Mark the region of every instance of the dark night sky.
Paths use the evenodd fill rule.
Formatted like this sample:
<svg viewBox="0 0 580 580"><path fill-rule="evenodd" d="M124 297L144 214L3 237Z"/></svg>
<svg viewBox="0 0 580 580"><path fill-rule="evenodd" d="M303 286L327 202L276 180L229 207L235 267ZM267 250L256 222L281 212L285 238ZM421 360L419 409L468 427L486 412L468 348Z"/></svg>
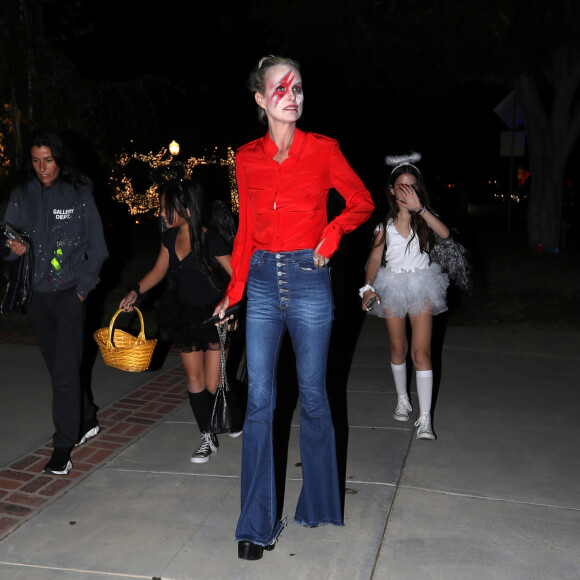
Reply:
<svg viewBox="0 0 580 580"><path fill-rule="evenodd" d="M261 56L278 51L268 42L265 25L249 19L244 3L228 1L217 3L180 1L156 4L154 10L145 10L142 1L99 1L93 32L66 47L84 76L99 80L120 80L148 74L165 76L177 85L170 100L160 101L156 111L162 123L159 136L160 147L172 139L210 146L226 144L235 147L262 134L264 129L256 120L253 97L244 86L248 71ZM429 180L481 180L508 173L508 160L499 156L500 131L506 128L492 110L507 93L502 89L473 85L453 92L438 100L411 92L408 97L393 96L389 90L390 79L385 81L384 91L370 91L363 78L355 80L355 89L345 88L340 81L340 71L329 70L319 54L316 59L301 58L306 100L301 127L337 138L350 161L371 188L381 186L386 171L383 164L384 156L418 150L423 154L423 166ZM300 53L300 38L295 46Z"/></svg>

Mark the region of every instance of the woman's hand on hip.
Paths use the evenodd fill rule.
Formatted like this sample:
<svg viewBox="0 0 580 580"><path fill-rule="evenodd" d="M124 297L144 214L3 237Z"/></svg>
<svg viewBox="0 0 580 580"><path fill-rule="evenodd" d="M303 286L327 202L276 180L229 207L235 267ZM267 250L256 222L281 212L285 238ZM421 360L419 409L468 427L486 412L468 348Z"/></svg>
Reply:
<svg viewBox="0 0 580 580"><path fill-rule="evenodd" d="M324 240L322 240L313 252L313 257L314 265L317 267L321 268L325 267L328 263L330 259L324 256L318 252Z"/></svg>

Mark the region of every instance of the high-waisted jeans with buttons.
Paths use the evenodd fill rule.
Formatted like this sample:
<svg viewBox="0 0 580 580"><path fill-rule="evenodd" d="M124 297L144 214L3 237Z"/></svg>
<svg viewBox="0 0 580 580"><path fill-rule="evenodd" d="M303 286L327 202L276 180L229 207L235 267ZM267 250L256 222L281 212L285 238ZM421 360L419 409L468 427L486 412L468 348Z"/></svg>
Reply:
<svg viewBox="0 0 580 580"><path fill-rule="evenodd" d="M276 376L278 360L283 337L288 329L295 352L301 405L300 424L300 443L303 483L293 521L308 528L328 524L343 525L336 456L335 437L326 389L327 356L334 311L329 269L314 267L312 250L275 253L259 250L251 257L247 289L246 342L249 387L247 408L243 431L241 482L241 512L236 531L236 539L250 541L263 547L273 543L283 527L277 519L277 512L273 449L273 419L277 390Z"/></svg>

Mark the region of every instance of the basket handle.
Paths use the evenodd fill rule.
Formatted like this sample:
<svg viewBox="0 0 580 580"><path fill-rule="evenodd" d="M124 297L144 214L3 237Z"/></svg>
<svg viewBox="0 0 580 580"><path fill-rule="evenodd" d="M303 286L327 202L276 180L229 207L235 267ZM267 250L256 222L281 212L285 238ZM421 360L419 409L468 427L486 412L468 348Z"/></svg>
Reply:
<svg viewBox="0 0 580 580"><path fill-rule="evenodd" d="M125 311L122 309L118 309L115 313L111 319L109 326L108 338L107 343L107 348L110 349L114 348L112 340L113 335L114 331L114 323L118 315ZM140 342L144 342L146 341L144 329L144 320L141 312L139 308L133 307L139 316L140 320L141 329L138 335L137 340Z"/></svg>

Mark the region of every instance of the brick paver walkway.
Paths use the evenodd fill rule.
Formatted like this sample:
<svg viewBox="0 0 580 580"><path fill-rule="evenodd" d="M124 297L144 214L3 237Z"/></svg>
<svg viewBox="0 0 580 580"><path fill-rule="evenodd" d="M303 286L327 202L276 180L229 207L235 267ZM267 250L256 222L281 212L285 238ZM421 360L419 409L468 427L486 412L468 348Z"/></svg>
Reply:
<svg viewBox="0 0 580 580"><path fill-rule="evenodd" d="M111 405L99 411L98 419L102 430L98 435L72 451L71 458L74 467L67 476L46 475L41 472L52 453L52 442L48 441L45 445L22 457L0 470L0 541L36 513L54 501L98 467L118 454L177 410L186 400L187 381L184 368L180 365L157 376ZM34 338L15 335L0 334L0 342L10 342L14 344L36 344Z"/></svg>

